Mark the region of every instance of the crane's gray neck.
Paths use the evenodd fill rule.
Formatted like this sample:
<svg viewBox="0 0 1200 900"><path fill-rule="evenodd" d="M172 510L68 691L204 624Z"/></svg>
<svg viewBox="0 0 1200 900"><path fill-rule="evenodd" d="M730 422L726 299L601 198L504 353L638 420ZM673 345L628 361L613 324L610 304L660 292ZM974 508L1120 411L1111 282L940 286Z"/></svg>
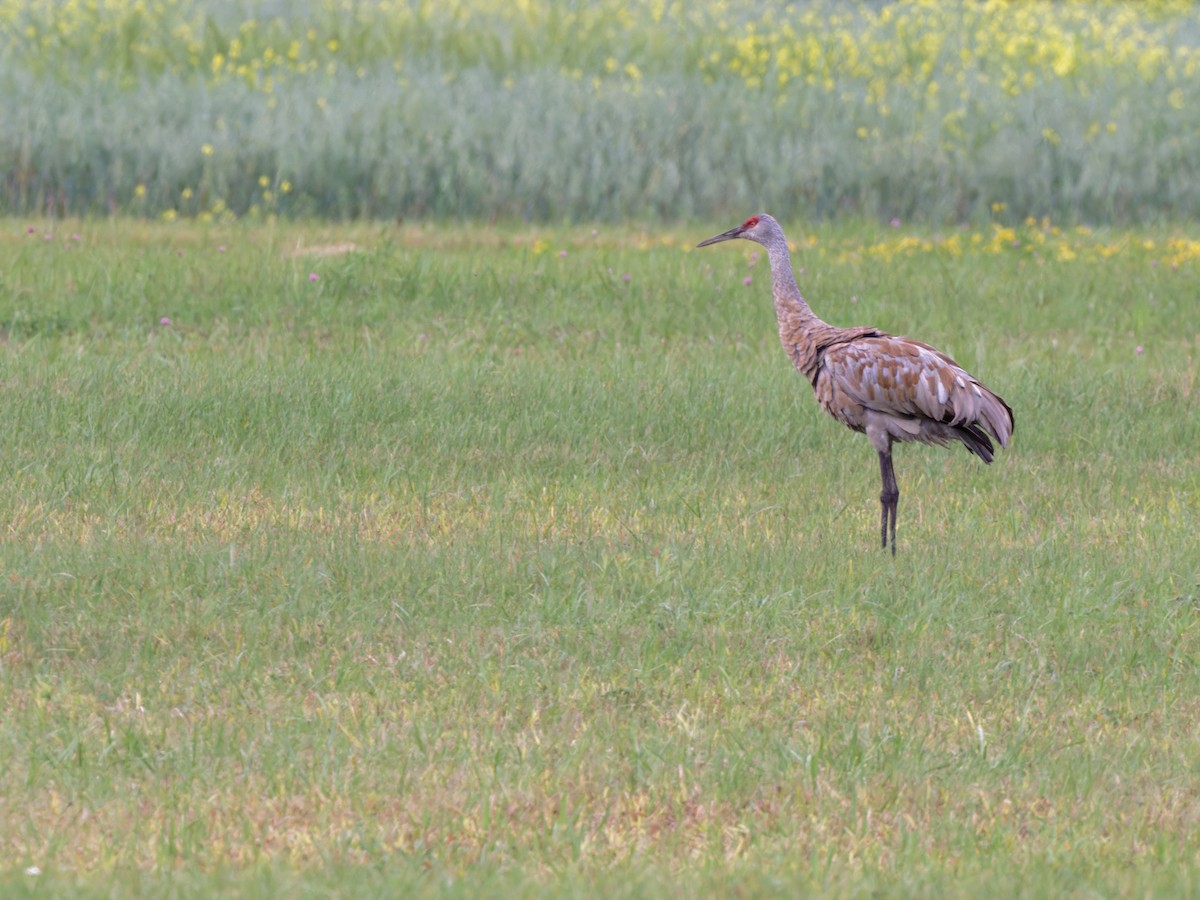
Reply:
<svg viewBox="0 0 1200 900"><path fill-rule="evenodd" d="M785 317L806 319L815 317L799 290L791 263L786 239L780 231L770 235L764 245L767 251L771 270L773 293L777 314L781 319Z"/></svg>

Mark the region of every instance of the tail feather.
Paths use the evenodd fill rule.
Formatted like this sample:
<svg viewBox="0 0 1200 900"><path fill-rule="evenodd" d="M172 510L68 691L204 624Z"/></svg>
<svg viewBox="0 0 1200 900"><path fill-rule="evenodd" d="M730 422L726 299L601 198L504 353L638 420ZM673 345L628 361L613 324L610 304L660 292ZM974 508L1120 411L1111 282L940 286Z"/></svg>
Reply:
<svg viewBox="0 0 1200 900"><path fill-rule="evenodd" d="M975 422L969 425L956 427L954 430L956 438L961 441L969 451L980 458L986 463L991 463L994 458L994 447L986 432ZM1005 445L1002 440L1001 445Z"/></svg>
<svg viewBox="0 0 1200 900"><path fill-rule="evenodd" d="M1012 410L1004 400L997 395L984 389L984 400L977 420L972 427L982 427L998 441L1001 447L1007 446L1013 432L1015 423Z"/></svg>
<svg viewBox="0 0 1200 900"><path fill-rule="evenodd" d="M994 438L1002 448L1007 446L1013 433L1014 421L1012 410L1004 400L983 386L976 383L979 390L977 394L977 406L973 413L973 420L962 424L946 423L952 425L955 438L962 442L970 452L979 457L987 464L994 460L994 447L990 438Z"/></svg>

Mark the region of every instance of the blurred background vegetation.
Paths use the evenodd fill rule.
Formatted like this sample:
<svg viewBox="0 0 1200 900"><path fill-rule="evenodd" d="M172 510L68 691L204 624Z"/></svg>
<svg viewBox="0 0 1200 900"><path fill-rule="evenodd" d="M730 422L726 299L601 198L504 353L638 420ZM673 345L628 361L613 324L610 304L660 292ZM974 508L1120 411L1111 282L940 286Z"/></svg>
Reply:
<svg viewBox="0 0 1200 900"><path fill-rule="evenodd" d="M851 216L943 223L1050 216L1061 222L1128 224L1188 219L1200 213L1200 12L1189 3L1008 3L1002 2L792 3L739 0L466 0L358 2L319 0L0 0L0 214L53 216L104 213L208 219L277 216L563 221L737 217L763 207L816 219Z"/></svg>

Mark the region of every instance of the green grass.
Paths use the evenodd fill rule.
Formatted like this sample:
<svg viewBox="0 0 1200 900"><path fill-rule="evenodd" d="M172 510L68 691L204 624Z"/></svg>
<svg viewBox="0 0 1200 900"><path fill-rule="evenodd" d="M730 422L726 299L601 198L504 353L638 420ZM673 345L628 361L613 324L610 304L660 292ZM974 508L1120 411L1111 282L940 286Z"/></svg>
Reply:
<svg viewBox="0 0 1200 900"><path fill-rule="evenodd" d="M1195 262L1164 265L1167 233L1060 237L1077 259L961 241L968 251L889 252L902 233L859 225L791 227L803 289L818 312L838 324L868 323L937 343L1009 400L1017 415L1014 444L989 468L958 449L900 448L899 555L878 550L878 471L868 443L825 418L777 344L763 261L750 269L752 246L681 249L731 224L721 220L670 232L371 226L154 226L124 222L0 223L0 227L0 842L0 886L6 894L481 894L755 895L1192 893L1200 873L1200 565L1195 561L1200 482Z"/></svg>

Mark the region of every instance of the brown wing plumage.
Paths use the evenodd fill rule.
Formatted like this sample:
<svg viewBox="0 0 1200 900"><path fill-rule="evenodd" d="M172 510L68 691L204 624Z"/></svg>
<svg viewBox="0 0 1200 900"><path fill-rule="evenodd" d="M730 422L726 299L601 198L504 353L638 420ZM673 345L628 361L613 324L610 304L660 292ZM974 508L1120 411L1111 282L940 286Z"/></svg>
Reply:
<svg viewBox="0 0 1200 900"><path fill-rule="evenodd" d="M827 412L854 430L864 432L876 448L885 452L893 441L915 441L943 445L958 440L987 463L993 459L993 447L988 435L1006 447L1013 430L1013 415L1007 404L942 352L922 342L876 333L826 347L814 384L818 399Z"/></svg>

